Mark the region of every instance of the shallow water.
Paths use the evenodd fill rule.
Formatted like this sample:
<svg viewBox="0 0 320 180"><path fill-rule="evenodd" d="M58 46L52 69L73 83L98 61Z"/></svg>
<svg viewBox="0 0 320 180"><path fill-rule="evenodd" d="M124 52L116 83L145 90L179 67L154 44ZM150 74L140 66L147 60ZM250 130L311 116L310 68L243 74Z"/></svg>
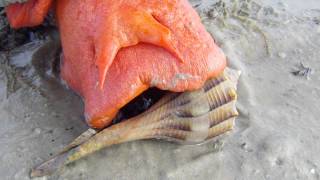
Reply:
<svg viewBox="0 0 320 180"><path fill-rule="evenodd" d="M318 153L320 149L320 124L317 117L320 107L320 76L319 72L320 42L320 1L314 0L289 0L281 1L276 0L256 1L250 0L226 1L226 10L214 0L191 0L192 4L197 8L207 28L228 57L229 65L242 71L238 94L239 94L238 108L241 114L237 120L235 130L213 142L199 146L182 146L170 143L157 141L140 141L113 146L68 166L64 170L44 179L219 179L223 180L244 179L320 179L320 159ZM0 167L0 173L3 179L27 179L30 168L47 159L87 128L84 122L82 113L83 107L80 98L62 86L53 78L54 74L47 70L50 64L38 63L43 59L52 59L56 53L33 56L33 52L41 51L55 47L55 43L49 40L34 42L24 47L24 51L17 51L8 55L10 62L9 66L1 63L0 74L0 115L2 119L0 129L0 162L5 162ZM299 68L300 62L313 70L309 77L296 76L291 73ZM0 62L4 62L2 53ZM222 16L227 11L228 16Z"/></svg>

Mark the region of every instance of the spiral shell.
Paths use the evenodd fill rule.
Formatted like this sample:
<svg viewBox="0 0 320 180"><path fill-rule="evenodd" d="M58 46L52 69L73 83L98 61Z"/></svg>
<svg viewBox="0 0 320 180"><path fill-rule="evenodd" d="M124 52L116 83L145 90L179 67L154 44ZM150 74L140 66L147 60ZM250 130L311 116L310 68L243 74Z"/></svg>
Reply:
<svg viewBox="0 0 320 180"><path fill-rule="evenodd" d="M223 74L206 82L202 89L196 91L181 93L171 93L165 96L147 111L137 116L107 128L99 132L90 129L78 137L71 143L60 153L52 159L44 163L33 170L31 174L32 177L50 174L65 164L68 164L103 148L112 145L135 140L148 139L162 139L185 144L197 144L205 142L228 131L233 130L235 119L238 115L236 108L237 93L236 93L238 80L240 75L239 71L234 70L227 68Z"/></svg>

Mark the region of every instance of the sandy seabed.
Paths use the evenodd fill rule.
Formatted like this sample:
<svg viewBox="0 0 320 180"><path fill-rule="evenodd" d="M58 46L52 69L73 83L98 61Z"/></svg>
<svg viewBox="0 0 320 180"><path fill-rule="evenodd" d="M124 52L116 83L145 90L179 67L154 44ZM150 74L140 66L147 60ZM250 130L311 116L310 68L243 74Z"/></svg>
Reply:
<svg viewBox="0 0 320 180"><path fill-rule="evenodd" d="M72 164L52 176L38 179L183 179L256 180L301 179L320 180L320 122L318 117L320 110L320 0L238 0L231 1L227 0L220 2L216 0L192 0L191 2L200 14L204 24L228 57L229 66L242 71L238 93L239 99L237 107L240 113L234 130L212 142L197 146L184 146L153 140L132 142L110 147ZM87 128L83 120L83 105L79 97L59 84L46 67L46 63L41 63L38 59L53 59L56 55L56 43L48 40L30 42L9 52L0 53L0 173L0 179L29 179L29 172L31 168L50 157Z"/></svg>

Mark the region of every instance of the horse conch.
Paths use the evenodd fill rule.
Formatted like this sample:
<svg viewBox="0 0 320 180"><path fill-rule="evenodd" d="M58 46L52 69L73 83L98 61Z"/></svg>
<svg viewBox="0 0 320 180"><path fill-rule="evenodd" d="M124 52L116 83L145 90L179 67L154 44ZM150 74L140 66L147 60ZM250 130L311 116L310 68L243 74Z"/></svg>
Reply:
<svg viewBox="0 0 320 180"><path fill-rule="evenodd" d="M17 3L6 7L6 13L10 24L13 28L30 27L41 24L50 8L54 10L60 34L63 53L61 63L61 77L72 90L82 97L85 106L84 112L87 123L91 128L102 129L109 126L120 109L143 92L152 87L175 92L184 92L201 88L205 81L222 73L226 65L226 58L223 52L216 44L201 22L200 17L187 0L171 1L155 0L151 1L141 0L99 0L95 1L87 0L29 0L25 3Z"/></svg>

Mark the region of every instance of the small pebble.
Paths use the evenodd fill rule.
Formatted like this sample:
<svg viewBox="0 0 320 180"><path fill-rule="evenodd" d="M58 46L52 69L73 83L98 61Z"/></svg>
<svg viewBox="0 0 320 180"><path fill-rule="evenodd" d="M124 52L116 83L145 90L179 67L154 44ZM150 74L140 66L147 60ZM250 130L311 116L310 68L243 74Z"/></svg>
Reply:
<svg viewBox="0 0 320 180"><path fill-rule="evenodd" d="M314 168L313 167L310 171L311 174L315 174L316 172Z"/></svg>
<svg viewBox="0 0 320 180"><path fill-rule="evenodd" d="M41 129L40 128L36 128L33 130L35 134L40 134L41 133Z"/></svg>
<svg viewBox="0 0 320 180"><path fill-rule="evenodd" d="M281 52L277 54L279 55L278 56L283 59L285 59L287 55L285 53Z"/></svg>
<svg viewBox="0 0 320 180"><path fill-rule="evenodd" d="M210 11L209 11L207 15L208 15L209 18L215 18L219 16L219 13L216 11L212 10Z"/></svg>
<svg viewBox="0 0 320 180"><path fill-rule="evenodd" d="M241 146L242 149L247 149L247 144L246 143L242 143Z"/></svg>

